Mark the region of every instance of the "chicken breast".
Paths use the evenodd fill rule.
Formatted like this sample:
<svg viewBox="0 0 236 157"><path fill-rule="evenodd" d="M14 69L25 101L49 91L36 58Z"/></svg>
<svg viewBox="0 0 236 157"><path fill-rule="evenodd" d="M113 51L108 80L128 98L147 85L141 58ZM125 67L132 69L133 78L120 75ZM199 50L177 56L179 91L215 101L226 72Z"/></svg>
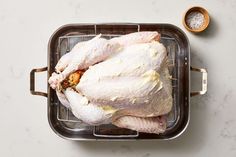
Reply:
<svg viewBox="0 0 236 157"><path fill-rule="evenodd" d="M163 88L163 82L161 81L160 70L162 64L166 59L166 50L164 46L158 42L151 42L153 43L138 44L129 46L125 48L115 55L104 61L89 68L84 74L81 79L79 84L76 86L76 90L80 92L88 98L91 102L102 105L107 104L119 109L130 107L134 108L145 105L149 104L153 101L153 97Z"/></svg>

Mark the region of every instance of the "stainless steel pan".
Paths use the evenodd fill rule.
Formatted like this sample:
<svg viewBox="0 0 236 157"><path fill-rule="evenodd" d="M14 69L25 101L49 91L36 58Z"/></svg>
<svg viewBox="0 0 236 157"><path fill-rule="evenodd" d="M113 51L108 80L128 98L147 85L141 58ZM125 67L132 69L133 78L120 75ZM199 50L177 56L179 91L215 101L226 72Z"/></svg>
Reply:
<svg viewBox="0 0 236 157"><path fill-rule="evenodd" d="M182 134L188 125L190 116L190 96L201 95L206 93L207 89L207 73L205 69L190 67L190 48L188 39L182 30L173 25L167 24L71 24L60 27L58 30L57 29L51 37L48 44L48 63L47 67L35 69L32 70L30 74L30 90L33 95L38 95L47 97L48 103L48 120L50 125L54 132L65 139L74 140L112 140L159 139L166 140L175 138ZM70 110L67 109L60 104L54 90L51 89L48 84L47 92L40 92L35 90L35 72L47 72L48 78L52 73L57 62L62 55L70 51L70 50L77 42L91 39L91 38L100 33L106 38L111 38L113 37L138 31L158 31L161 35L161 42L166 46L170 62L170 69L173 79L172 83L173 89L173 108L171 112L168 116L168 127L165 133L158 135L154 134L140 133L126 129L118 128L112 125L104 125L96 127L94 126L88 126L73 116ZM202 72L202 91L190 92L190 71Z"/></svg>

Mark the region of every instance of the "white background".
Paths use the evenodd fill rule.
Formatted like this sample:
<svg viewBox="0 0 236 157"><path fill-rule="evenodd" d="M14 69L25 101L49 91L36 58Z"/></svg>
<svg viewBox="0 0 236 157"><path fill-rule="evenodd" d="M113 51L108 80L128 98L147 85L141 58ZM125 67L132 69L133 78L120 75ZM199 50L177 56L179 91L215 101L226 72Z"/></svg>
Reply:
<svg viewBox="0 0 236 157"><path fill-rule="evenodd" d="M115 157L119 156L152 157L160 156L164 157L211 156L224 156L231 157L236 156L236 77L235 73L236 61L236 30L236 0L215 0L209 1L198 0L194 1L186 0L175 1L167 0L163 1L147 0L115 0L117 1L107 0L94 1L88 0L41 0L37 1L31 0L0 0L0 65L1 69L0 74L0 156L5 157L21 156L24 157L32 156L37 157L48 156L65 157L86 156ZM112 142L75 142L64 140L54 134L47 121L46 98L37 96L32 96L29 91L29 73L32 68L44 67L47 63L47 44L50 36L56 29L62 25L70 23L80 23L83 22L137 22L170 23L177 25L184 30L189 38L191 44L192 66L207 68L209 75L208 94L191 98L191 118L189 127L182 136L172 141L158 141ZM181 22L184 11L192 5L199 5L204 7L209 11L211 18L211 23L209 29L205 32L198 35L191 34L184 29ZM44 91L46 90L46 74L37 75L37 89ZM193 79L194 88L200 87L195 73Z"/></svg>

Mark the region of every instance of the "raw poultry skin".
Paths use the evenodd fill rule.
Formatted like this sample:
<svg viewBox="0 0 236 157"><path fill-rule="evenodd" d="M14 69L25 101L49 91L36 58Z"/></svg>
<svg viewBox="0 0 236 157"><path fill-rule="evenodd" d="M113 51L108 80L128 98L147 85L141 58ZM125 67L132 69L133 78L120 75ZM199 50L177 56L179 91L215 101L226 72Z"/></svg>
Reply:
<svg viewBox="0 0 236 157"><path fill-rule="evenodd" d="M64 105L69 106L76 117L91 125L98 125L112 122L116 126L149 133L161 133L165 131L166 127L166 122L165 115L172 109L172 89L170 77L167 64L167 53L165 47L159 42L160 36L157 32L140 32L126 35L108 40L102 38L98 36L87 42L79 43L73 48L71 52L61 58L56 67L56 71L60 74L53 74L49 81L52 88L57 88L64 79L77 70L89 68L83 74L75 88L67 88L62 92L57 92L59 99ZM101 45L101 48L98 52L99 45Z"/></svg>

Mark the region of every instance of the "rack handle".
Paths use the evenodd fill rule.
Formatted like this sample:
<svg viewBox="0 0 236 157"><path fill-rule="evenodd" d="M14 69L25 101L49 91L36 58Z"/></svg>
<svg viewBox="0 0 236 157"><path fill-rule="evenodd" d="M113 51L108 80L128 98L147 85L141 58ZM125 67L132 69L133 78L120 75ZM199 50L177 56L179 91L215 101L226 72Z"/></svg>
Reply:
<svg viewBox="0 0 236 157"><path fill-rule="evenodd" d="M207 71L206 69L193 67L192 66L190 67L191 71L200 72L202 73L202 87L200 91L194 91L190 93L191 98L193 96L200 95L204 95L207 91Z"/></svg>
<svg viewBox="0 0 236 157"><path fill-rule="evenodd" d="M121 138L134 138L139 136L139 132L135 131L133 131L132 130L133 134L121 134L123 133L119 134L115 134L117 135L106 133L104 133L100 132L100 128L102 131L102 127L101 129L102 126L94 126L93 131L93 135L96 137L111 138L118 138L116 139ZM111 127L109 132L113 132L111 131L114 129L125 130L130 132L131 130L126 129L118 128L117 127L113 126L114 127L113 129L112 128Z"/></svg>
<svg viewBox="0 0 236 157"><path fill-rule="evenodd" d="M35 73L38 72L42 72L47 71L48 68L47 67L43 67L43 68L32 69L30 73L30 91L32 95L37 95L47 97L48 95L48 94L43 92L37 91L35 91Z"/></svg>

